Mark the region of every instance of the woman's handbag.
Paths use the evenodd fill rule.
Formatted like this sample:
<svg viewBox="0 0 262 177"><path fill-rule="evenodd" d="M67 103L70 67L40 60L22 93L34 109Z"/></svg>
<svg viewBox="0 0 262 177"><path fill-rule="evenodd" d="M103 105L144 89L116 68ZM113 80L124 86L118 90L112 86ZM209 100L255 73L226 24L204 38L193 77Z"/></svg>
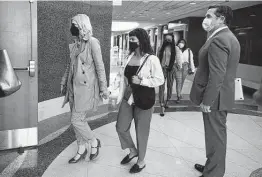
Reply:
<svg viewBox="0 0 262 177"><path fill-rule="evenodd" d="M191 67L191 61L192 63L191 58L191 53L189 48L188 50L189 61L188 66L188 73L189 75L193 75L194 73L192 68Z"/></svg>
<svg viewBox="0 0 262 177"><path fill-rule="evenodd" d="M155 88L153 88L145 86L134 84L131 85L131 86L134 99L134 105L143 110L147 110L153 107L155 103ZM136 74L137 75L141 70L147 60L150 55L148 55L145 59L144 61L138 70Z"/></svg>
<svg viewBox="0 0 262 177"><path fill-rule="evenodd" d="M0 97L5 97L10 95L19 90L21 86L22 85L17 76L12 66L6 50L0 50Z"/></svg>

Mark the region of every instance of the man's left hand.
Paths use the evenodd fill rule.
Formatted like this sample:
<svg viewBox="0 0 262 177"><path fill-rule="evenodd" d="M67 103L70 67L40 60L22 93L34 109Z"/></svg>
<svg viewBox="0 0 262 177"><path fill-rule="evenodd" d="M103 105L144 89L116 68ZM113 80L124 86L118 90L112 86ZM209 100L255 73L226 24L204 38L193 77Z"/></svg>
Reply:
<svg viewBox="0 0 262 177"><path fill-rule="evenodd" d="M205 113L207 113L211 112L210 107L210 106L205 105L202 103L201 102L200 107L201 111Z"/></svg>
<svg viewBox="0 0 262 177"><path fill-rule="evenodd" d="M132 79L132 83L135 84L139 85L141 83L141 79L137 76L133 76Z"/></svg>

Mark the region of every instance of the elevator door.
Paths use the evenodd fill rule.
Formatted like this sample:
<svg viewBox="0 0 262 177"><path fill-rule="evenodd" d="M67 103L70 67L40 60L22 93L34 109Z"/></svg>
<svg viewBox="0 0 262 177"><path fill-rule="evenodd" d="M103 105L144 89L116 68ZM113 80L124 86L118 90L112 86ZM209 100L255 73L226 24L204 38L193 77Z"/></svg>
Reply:
<svg viewBox="0 0 262 177"><path fill-rule="evenodd" d="M0 99L0 150L31 146L37 145L38 141L37 136L37 109L38 109L37 68L35 68L37 61L37 26L36 28L37 20L37 9L36 2L22 1L2 1L0 4L0 49L6 49L13 67L17 69L15 71L22 84L21 88L18 91L11 95ZM30 73L29 70L29 64L30 68Z"/></svg>

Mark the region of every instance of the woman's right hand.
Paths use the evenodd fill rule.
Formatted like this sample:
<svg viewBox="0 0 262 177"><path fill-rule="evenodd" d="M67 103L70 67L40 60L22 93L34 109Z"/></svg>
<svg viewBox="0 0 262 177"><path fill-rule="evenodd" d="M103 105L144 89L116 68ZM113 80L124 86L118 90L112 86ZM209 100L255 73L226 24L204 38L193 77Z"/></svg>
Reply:
<svg viewBox="0 0 262 177"><path fill-rule="evenodd" d="M64 93L65 91L64 90L65 86L61 84L60 90L60 94L62 95L66 94Z"/></svg>

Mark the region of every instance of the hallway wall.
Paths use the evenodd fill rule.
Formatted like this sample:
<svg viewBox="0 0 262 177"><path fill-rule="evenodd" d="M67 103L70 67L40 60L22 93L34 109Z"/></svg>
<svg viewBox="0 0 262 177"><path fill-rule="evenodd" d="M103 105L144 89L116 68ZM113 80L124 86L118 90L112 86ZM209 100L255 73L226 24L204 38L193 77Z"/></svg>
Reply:
<svg viewBox="0 0 262 177"><path fill-rule="evenodd" d="M78 13L84 13L89 16L93 29L93 34L100 42L106 71L107 79L109 82L110 64L110 44L111 32L112 10L112 5L108 4L102 5L97 2L91 2L90 4L86 2L78 1L38 1L38 62L39 74L38 78L39 88L38 86L39 98L39 102L48 100L60 97L60 82L66 67L66 65L69 60L69 51L68 44L72 43L73 38L71 37L70 30L70 19Z"/></svg>

